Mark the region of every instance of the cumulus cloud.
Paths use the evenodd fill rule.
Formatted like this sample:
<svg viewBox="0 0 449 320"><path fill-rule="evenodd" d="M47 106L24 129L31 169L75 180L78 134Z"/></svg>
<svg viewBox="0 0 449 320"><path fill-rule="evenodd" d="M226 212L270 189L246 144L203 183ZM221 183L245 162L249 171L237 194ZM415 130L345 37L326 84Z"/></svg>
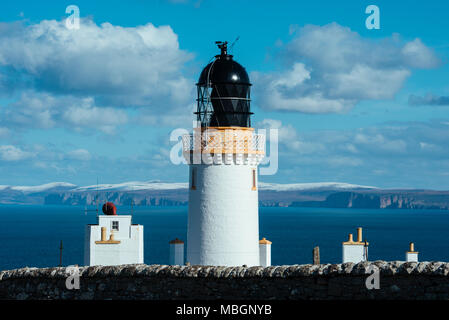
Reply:
<svg viewBox="0 0 449 320"><path fill-rule="evenodd" d="M440 62L438 58L436 57L431 49L425 46L419 38L418 38L405 44L401 51L402 56L406 65L415 68L432 68L438 66Z"/></svg>
<svg viewBox="0 0 449 320"><path fill-rule="evenodd" d="M6 161L18 161L22 160L27 159L33 156L33 153L28 152L24 151L21 149L12 145L0 145L0 159Z"/></svg>
<svg viewBox="0 0 449 320"><path fill-rule="evenodd" d="M187 110L194 96L194 83L183 74L184 66L194 55L180 49L177 34L168 26L157 27L150 23L134 27L123 27L105 23L99 25L87 18L81 20L80 29L70 30L66 28L65 21L45 20L35 24L27 24L20 22L0 23L0 91L14 97L15 101L0 110L0 126L20 128L39 128L48 129L56 127L64 127L76 130L82 130L88 128L97 128L108 134L114 133L117 127L130 121L130 114L125 107L131 107L144 119L164 118L164 116L180 110ZM153 121L156 125L169 122L168 118L163 121ZM185 116L180 111L175 114Z"/></svg>
<svg viewBox="0 0 449 320"><path fill-rule="evenodd" d="M379 40L368 40L347 28L334 23L323 26L308 25L294 32L293 40L281 47L281 54L284 58L286 65L285 71L280 72L264 73L256 72L252 74L258 104L263 108L274 110L295 111L307 113L339 113L348 111L361 100L368 100L391 99L400 89L414 68L424 69L437 67L440 62L432 50L425 46L419 38L409 42L402 41L398 35Z"/></svg>
<svg viewBox="0 0 449 320"><path fill-rule="evenodd" d="M27 25L15 23L0 28L0 65L19 71L38 88L48 91L66 94L96 95L110 104L114 102L120 105L152 105L155 99L163 97L171 97L176 101L182 100L189 95L189 83L181 73L182 65L192 57L190 53L180 50L177 36L169 26L157 27L150 23L142 26L132 27L115 26L109 23L98 25L88 19L82 19L79 31L66 29L65 21L44 20L37 24Z"/></svg>
<svg viewBox="0 0 449 320"><path fill-rule="evenodd" d="M85 149L78 149L70 151L66 154L66 158L75 160L86 161L91 159L91 155L89 151Z"/></svg>
<svg viewBox="0 0 449 320"><path fill-rule="evenodd" d="M298 134L295 128L291 124L284 125L281 120L267 118L256 124L256 127L269 130L274 129L278 131L278 135L279 143L285 147L289 151L293 151L299 154L308 154L319 151L324 147L321 144L312 142L304 142ZM266 135L268 141L270 138L270 134L268 131Z"/></svg>
<svg viewBox="0 0 449 320"><path fill-rule="evenodd" d="M395 153L402 153L406 152L407 145L405 141L401 139L387 138L383 134L377 133L373 134L370 131L369 134L357 133L354 138L354 143L359 145L358 151L363 147L367 147L371 150L374 147L378 149L378 151L385 151Z"/></svg>
<svg viewBox="0 0 449 320"><path fill-rule="evenodd" d="M370 127L340 130L314 130L296 131L295 135L289 134L290 139L283 143L280 138L279 149L279 169L276 177L282 177L283 182L344 181L351 181L352 183L365 184L376 181L375 185L382 187L401 187L416 188L421 187L442 189L448 186L447 182L444 178L449 172L449 150L446 145L449 140L448 120L433 121L384 123L375 127ZM298 140L298 148L292 148L287 144ZM275 126L280 124L279 120L270 121ZM281 123L281 126L289 127L287 123Z"/></svg>
<svg viewBox="0 0 449 320"><path fill-rule="evenodd" d="M359 128L354 130L332 131L319 131L315 133L308 133L303 135L303 139L319 142L327 147L322 150L326 153L344 156L351 156L351 152L355 156L370 159L382 158L386 160L396 158L401 159L399 162L412 159L415 161L420 158L435 159L449 156L449 151L445 146L449 137L449 131L444 121L431 121L425 122L393 123L393 124L376 127Z"/></svg>
<svg viewBox="0 0 449 320"><path fill-rule="evenodd" d="M2 119L0 123L18 128L39 128L48 129L58 127L67 127L77 130L85 128L96 128L106 133L113 133L117 126L127 123L128 117L125 111L119 108L105 107L97 107L93 98L89 97L85 98L67 95L61 96L55 96L46 92L24 91L20 96L18 100L12 103L3 110Z"/></svg>
<svg viewBox="0 0 449 320"><path fill-rule="evenodd" d="M21 144L0 145L0 176L4 179L10 179L12 184L16 184L18 180L25 181L33 181L36 177L36 173L40 173L45 175L45 180L56 178L62 179L68 176L76 177L77 174L85 177L102 171L98 169L94 172L90 171L91 165L98 165L99 169L104 164L104 160L99 162L91 161L94 157L86 148L75 148L67 150L62 149L51 143L43 144L34 144L25 143ZM20 175L16 174L20 171Z"/></svg>
<svg viewBox="0 0 449 320"><path fill-rule="evenodd" d="M429 93L424 96L420 96L412 95L409 96L408 104L412 106L420 106L424 105L439 106L449 106L449 96L436 96L432 94Z"/></svg>

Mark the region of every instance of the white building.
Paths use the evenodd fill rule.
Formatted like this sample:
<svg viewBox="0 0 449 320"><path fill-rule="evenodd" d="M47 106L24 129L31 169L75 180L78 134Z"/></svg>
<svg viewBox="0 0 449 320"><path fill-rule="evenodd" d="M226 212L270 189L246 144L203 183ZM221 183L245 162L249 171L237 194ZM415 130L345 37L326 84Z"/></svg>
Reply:
<svg viewBox="0 0 449 320"><path fill-rule="evenodd" d="M251 266L260 265L259 254L259 242L257 168L264 156L265 144L265 135L256 134L250 123L250 106L249 89L251 85L245 69L227 54L226 43L220 43L221 52L212 63L205 67L198 82L198 99L197 120L200 125L192 134L183 137L183 154L189 164L189 205L187 243L187 262L193 265Z"/></svg>
<svg viewBox="0 0 449 320"><path fill-rule="evenodd" d="M98 216L97 224L86 225L84 259L84 265L88 266L99 265L111 265L132 264L143 263L144 259L143 244L143 225L132 224L132 215L105 215Z"/></svg>
<svg viewBox="0 0 449 320"><path fill-rule="evenodd" d="M362 228L357 228L358 234L357 241L353 241L353 235L349 233L348 241L342 243L342 249L343 263L351 262L356 263L367 261L368 257L368 247L369 243L362 240Z"/></svg>

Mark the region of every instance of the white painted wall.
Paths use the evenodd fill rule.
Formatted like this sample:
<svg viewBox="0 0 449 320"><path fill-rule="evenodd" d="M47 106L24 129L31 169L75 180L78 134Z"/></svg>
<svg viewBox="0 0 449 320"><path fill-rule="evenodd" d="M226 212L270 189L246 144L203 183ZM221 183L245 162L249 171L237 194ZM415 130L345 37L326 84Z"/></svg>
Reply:
<svg viewBox="0 0 449 320"><path fill-rule="evenodd" d="M229 161L228 164L190 164L190 184L192 180L192 168L196 168L196 190L189 189L189 207L187 245L187 261L192 264L207 265L238 266L244 265L255 266L260 264L259 253L258 194L258 190L252 190L252 170L258 167L248 164L237 164L233 161ZM256 187L257 185L257 173L256 175Z"/></svg>
<svg viewBox="0 0 449 320"><path fill-rule="evenodd" d="M416 252L406 252L406 261L409 262L418 262L418 253Z"/></svg>
<svg viewBox="0 0 449 320"><path fill-rule="evenodd" d="M365 254L365 248L364 244L343 244L342 247L343 263L351 262L356 263L363 261L366 261ZM368 252L368 248L366 248L367 250Z"/></svg>
<svg viewBox="0 0 449 320"><path fill-rule="evenodd" d="M144 256L143 249L143 225L132 225L130 215L123 215L109 216L105 215L98 217L98 225L86 225L84 260L84 264L89 266L96 265L113 265L128 264L143 263ZM114 232L114 240L120 240L120 244L96 244L95 241L101 241L101 227L106 227L106 240L108 240L111 233L112 221L119 221L119 230Z"/></svg>
<svg viewBox="0 0 449 320"><path fill-rule="evenodd" d="M270 266L271 266L271 244L259 244L259 245L260 265L265 267Z"/></svg>
<svg viewBox="0 0 449 320"><path fill-rule="evenodd" d="M184 265L184 244L182 243L175 243L170 245L169 265Z"/></svg>

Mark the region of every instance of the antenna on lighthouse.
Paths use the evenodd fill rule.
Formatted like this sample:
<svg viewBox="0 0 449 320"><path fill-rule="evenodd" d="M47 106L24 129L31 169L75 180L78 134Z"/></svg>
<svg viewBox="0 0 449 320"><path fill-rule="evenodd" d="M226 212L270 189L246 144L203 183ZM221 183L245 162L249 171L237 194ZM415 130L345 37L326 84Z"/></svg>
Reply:
<svg viewBox="0 0 449 320"><path fill-rule="evenodd" d="M215 43L217 44L218 48L222 49L221 50L221 56L226 56L227 54L227 46L228 42L226 41L222 42L224 41L216 41Z"/></svg>
<svg viewBox="0 0 449 320"><path fill-rule="evenodd" d="M229 51L233 51L232 50L237 41L239 40L240 36L237 36L237 37L230 46L229 49Z"/></svg>

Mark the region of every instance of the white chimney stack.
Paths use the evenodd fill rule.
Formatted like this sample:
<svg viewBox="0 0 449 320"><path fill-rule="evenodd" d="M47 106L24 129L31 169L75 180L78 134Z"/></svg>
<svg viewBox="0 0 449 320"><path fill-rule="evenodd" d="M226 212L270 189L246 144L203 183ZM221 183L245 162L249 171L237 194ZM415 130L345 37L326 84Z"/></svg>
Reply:
<svg viewBox="0 0 449 320"><path fill-rule="evenodd" d="M343 263L351 262L358 263L363 261L367 261L368 251L368 242L363 242L362 237L362 228L358 227L357 230L357 241L353 241L353 235L349 233L348 241L342 243L342 247Z"/></svg>
<svg viewBox="0 0 449 320"><path fill-rule="evenodd" d="M418 252L416 251L414 251L414 243L412 242L410 242L409 247L409 251L406 252L406 261L409 262L418 262Z"/></svg>
<svg viewBox="0 0 449 320"><path fill-rule="evenodd" d="M259 241L259 249L260 265L264 267L272 266L271 265L271 244L273 243L265 238L261 238L263 239Z"/></svg>
<svg viewBox="0 0 449 320"><path fill-rule="evenodd" d="M169 264L172 265L184 265L184 242L177 238L169 242L170 248Z"/></svg>

